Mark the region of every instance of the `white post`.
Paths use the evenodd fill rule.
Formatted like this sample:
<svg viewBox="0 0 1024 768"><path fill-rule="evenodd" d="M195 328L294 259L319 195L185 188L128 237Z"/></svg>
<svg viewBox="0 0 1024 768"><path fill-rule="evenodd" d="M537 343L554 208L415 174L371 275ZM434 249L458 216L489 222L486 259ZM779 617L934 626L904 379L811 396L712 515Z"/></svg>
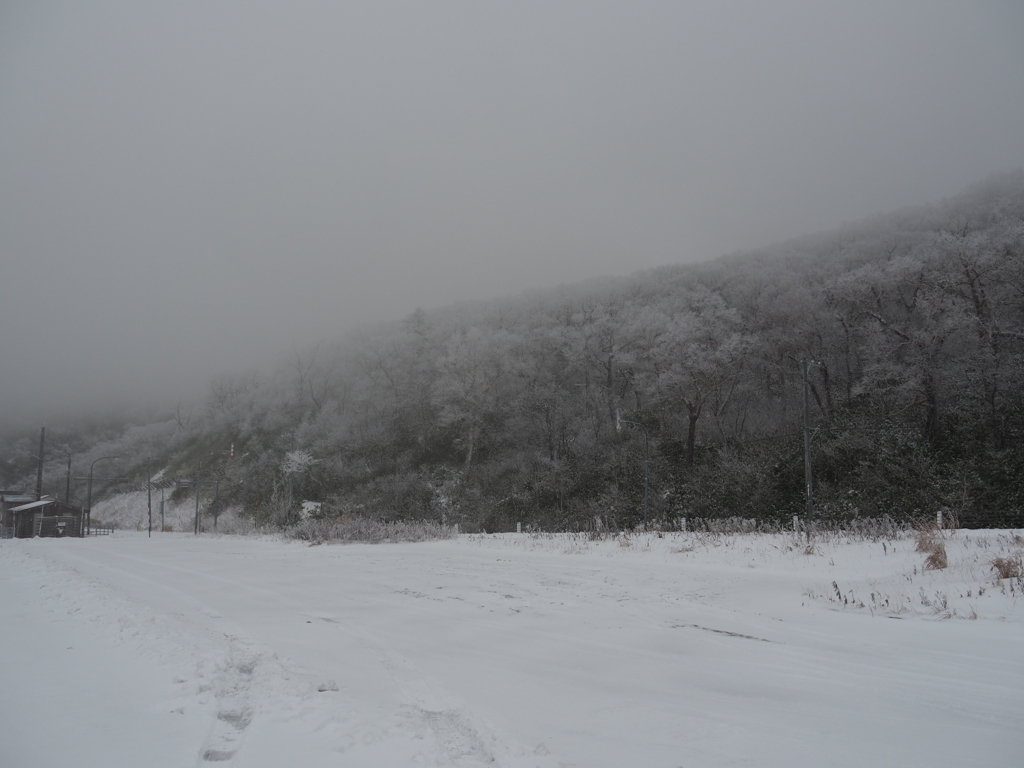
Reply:
<svg viewBox="0 0 1024 768"><path fill-rule="evenodd" d="M681 521L681 530L684 532L688 531L687 530L687 518L682 516Z"/></svg>
<svg viewBox="0 0 1024 768"><path fill-rule="evenodd" d="M517 522L517 533L522 533L522 524L521 522Z"/></svg>
<svg viewBox="0 0 1024 768"><path fill-rule="evenodd" d="M794 532L799 532L799 520L798 515L793 515L793 526Z"/></svg>
<svg viewBox="0 0 1024 768"><path fill-rule="evenodd" d="M943 516L941 508L936 514L936 522L937 528L942 529L943 525Z"/></svg>

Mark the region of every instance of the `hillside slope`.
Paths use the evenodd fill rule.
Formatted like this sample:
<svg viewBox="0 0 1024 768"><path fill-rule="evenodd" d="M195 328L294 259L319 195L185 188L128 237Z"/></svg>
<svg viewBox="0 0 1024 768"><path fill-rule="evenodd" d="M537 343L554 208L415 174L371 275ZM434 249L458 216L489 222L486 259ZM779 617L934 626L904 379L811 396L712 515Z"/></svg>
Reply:
<svg viewBox="0 0 1024 768"><path fill-rule="evenodd" d="M1024 451L1024 172L1018 171L975 186L961 195L928 207L901 211L794 241L693 266L676 266L491 302L414 312L399 323L362 329L331 344L293 353L269 374L226 375L213 382L206 406L155 424L134 426L85 448L88 456L121 455L120 474L141 481L149 465L172 477L194 477L201 461L210 473L202 492L208 514L216 478L219 498L264 525L294 521L302 499L322 502L322 515L444 519L468 530L512 530L517 522L552 530L635 525L642 519L645 461L649 463L649 517L660 525L675 526L681 518L738 516L779 522L805 510L803 436L804 366L806 362L815 516L839 521L858 516L932 517L939 509L972 525L1024 525ZM32 444L20 448L25 472Z"/></svg>

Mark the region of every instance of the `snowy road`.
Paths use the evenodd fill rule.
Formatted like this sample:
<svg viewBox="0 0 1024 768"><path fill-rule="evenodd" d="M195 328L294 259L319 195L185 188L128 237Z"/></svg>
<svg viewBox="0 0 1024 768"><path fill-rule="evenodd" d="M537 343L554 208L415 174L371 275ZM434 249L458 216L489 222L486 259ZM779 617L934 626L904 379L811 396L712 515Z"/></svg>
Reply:
<svg viewBox="0 0 1024 768"><path fill-rule="evenodd" d="M682 539L641 539L623 543L508 536L413 544L310 547L268 539L120 533L104 539L0 541L0 765L9 766L308 766L867 766L1019 766L1024 758L1024 626L1015 610L1016 596L987 594L975 622L904 609L893 618L807 596L832 581L863 594L882 576L895 585L915 562L911 544L836 544L810 556L786 549L779 540L735 538L726 547ZM965 585L981 576L960 570Z"/></svg>

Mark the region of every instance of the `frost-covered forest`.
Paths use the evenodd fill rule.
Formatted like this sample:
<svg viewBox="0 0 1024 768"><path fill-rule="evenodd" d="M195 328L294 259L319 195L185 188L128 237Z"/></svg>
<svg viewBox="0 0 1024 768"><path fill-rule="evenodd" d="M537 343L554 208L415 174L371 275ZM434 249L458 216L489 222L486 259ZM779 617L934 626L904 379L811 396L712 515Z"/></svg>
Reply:
<svg viewBox="0 0 1024 768"><path fill-rule="evenodd" d="M945 510L967 526L1024 526L1024 394L1024 173L1019 171L986 181L943 203L883 215L829 232L697 265L680 265L495 301L413 312L399 322L361 329L330 343L291 352L273 372L225 375L212 382L204 405L171 407L154 422L80 427L49 426L47 460L44 490L64 496L68 451L78 479L98 456L119 456L120 483L96 482L96 494L111 494L154 473L166 486L203 468L202 509L211 515L216 478L219 503L262 525L285 525L299 518L303 501L320 501L319 516L438 520L472 531L514 530L517 523L545 530L635 526L642 516L645 450L650 450L650 516L658 525L675 526L679 519L733 516L779 522L804 511L803 364L807 360L815 515L830 521L886 514L904 519ZM6 438L4 486L33 487L38 432ZM82 501L86 483L75 479L71 502ZM631 423L616 431L616 414ZM194 492L179 486L179 499Z"/></svg>

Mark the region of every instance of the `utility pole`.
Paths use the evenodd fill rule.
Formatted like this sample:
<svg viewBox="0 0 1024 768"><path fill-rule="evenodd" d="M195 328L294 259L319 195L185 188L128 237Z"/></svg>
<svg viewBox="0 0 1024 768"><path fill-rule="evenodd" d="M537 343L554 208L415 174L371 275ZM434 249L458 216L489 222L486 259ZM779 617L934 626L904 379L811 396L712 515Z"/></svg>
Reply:
<svg viewBox="0 0 1024 768"><path fill-rule="evenodd" d="M147 464L147 496L148 518L148 537L151 537L152 529L152 507L151 484L151 466Z"/></svg>
<svg viewBox="0 0 1024 768"><path fill-rule="evenodd" d="M214 530L217 531L217 527L219 510L219 485L220 481L219 479L215 481L215 489L214 512Z"/></svg>
<svg viewBox="0 0 1024 768"><path fill-rule="evenodd" d="M70 493L71 471L71 467L72 455L68 452L68 461L67 470L66 487L65 504L70 506Z"/></svg>
<svg viewBox="0 0 1024 768"><path fill-rule="evenodd" d="M161 489L160 512L160 524L161 532L164 532L165 527L164 518L164 488L162 484Z"/></svg>
<svg viewBox="0 0 1024 768"><path fill-rule="evenodd" d="M42 496L42 485L44 458L45 430L45 425L41 428L37 469L37 479L35 493L38 501Z"/></svg>

